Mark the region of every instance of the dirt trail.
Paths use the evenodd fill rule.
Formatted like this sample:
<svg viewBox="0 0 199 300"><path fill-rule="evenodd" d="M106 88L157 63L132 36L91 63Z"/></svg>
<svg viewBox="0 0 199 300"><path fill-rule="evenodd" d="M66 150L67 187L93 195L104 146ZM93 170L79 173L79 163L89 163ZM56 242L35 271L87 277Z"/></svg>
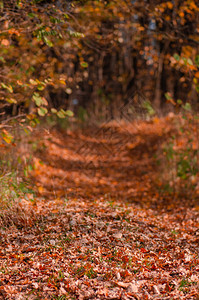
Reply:
<svg viewBox="0 0 199 300"><path fill-rule="evenodd" d="M157 193L157 166L154 155L159 148L160 152L162 142L170 133L170 129L165 120L150 122L143 122L125 125L116 123L108 124L102 128L91 128L73 132L46 131L35 155L34 160L36 167L33 174L33 178L38 190L38 197L33 206L34 214L28 219L28 212L21 223L0 232L0 299L80 299L124 299L198 299L199 289L198 283L199 261L198 255L199 251L199 214L197 208L177 203L171 206L168 199ZM36 138L38 142L42 132Z"/></svg>
<svg viewBox="0 0 199 300"><path fill-rule="evenodd" d="M153 123L136 122L132 124L115 123L107 124L99 128L88 128L81 131L66 133L54 131L45 135L44 140L45 150L37 152L35 162L38 167L35 173L36 183L41 193L53 198L72 198L93 200L105 196L122 201L137 202L141 205L151 199L155 193L156 187L154 187L157 165L155 158L155 154L170 131L170 127L165 128L165 123L160 121L158 125ZM161 198L157 201L161 204Z"/></svg>

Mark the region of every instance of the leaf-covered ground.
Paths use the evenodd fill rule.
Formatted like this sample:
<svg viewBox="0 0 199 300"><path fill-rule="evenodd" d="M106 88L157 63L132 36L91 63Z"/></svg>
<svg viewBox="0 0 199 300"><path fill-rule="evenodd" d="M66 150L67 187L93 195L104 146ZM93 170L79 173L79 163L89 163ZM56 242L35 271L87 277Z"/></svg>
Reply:
<svg viewBox="0 0 199 300"><path fill-rule="evenodd" d="M0 229L0 299L145 299L199 299L199 218L197 198L177 197L158 192L159 181L155 154L160 151L162 143L170 134L171 129L165 120L148 123L142 122L128 125L113 123L100 128L93 128L71 132L45 131L42 141L37 138L38 148L34 158L35 169L32 175L37 191L37 199L30 205L24 200L25 209L13 223L14 225Z"/></svg>

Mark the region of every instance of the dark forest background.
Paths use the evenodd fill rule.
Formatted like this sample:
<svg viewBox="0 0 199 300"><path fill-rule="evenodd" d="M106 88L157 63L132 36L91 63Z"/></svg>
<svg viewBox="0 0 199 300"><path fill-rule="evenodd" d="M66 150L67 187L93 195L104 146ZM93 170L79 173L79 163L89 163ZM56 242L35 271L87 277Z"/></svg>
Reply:
<svg viewBox="0 0 199 300"><path fill-rule="evenodd" d="M0 112L3 123L10 116L22 115L27 114L32 123L36 122L34 113L43 117L50 113L55 114L62 118L72 116L71 111L82 120L86 119L129 118L146 110L153 116L154 111L162 114L178 110L183 103L188 102L198 111L199 73L199 57L198 53L199 39L199 9L196 1L177 0L173 1L128 0L116 1L66 1L62 0L54 1L10 1L0 1L0 34L1 38L0 49L0 79L1 83L0 98Z"/></svg>

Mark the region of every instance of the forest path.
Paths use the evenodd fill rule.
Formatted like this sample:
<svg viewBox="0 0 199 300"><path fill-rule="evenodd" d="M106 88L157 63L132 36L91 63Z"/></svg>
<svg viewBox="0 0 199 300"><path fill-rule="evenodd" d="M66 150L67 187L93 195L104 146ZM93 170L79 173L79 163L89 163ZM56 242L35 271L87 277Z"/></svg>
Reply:
<svg viewBox="0 0 199 300"><path fill-rule="evenodd" d="M162 205L162 200L160 195L156 199L157 189L157 161L156 157L157 151L163 152L162 143L168 136L171 130L170 126L166 125L166 120L159 120L155 122L136 122L127 124L115 121L104 125L100 127L91 127L86 129L68 133L56 131L45 132L43 143L40 147L35 156L35 163L37 167L34 176L36 184L40 193L50 198L61 199L66 198L96 200L102 197L107 197L113 200L118 200L137 203L140 205L148 204L154 206Z"/></svg>
<svg viewBox="0 0 199 300"><path fill-rule="evenodd" d="M157 193L157 175L154 155L161 146L163 140L169 135L170 129L165 119L152 122L137 122L133 124L107 124L102 128L93 128L67 133L54 130L50 132L46 130L41 141L41 131L36 138L38 149L34 158L36 168L32 175L38 190L37 200L33 204L32 212L20 215L13 226L1 231L0 248L0 299L60 299L77 299L81 300L92 299L126 299L198 299L199 289L198 273L199 269L199 237L198 233L199 215L197 207L185 206L168 198L166 204L163 195Z"/></svg>

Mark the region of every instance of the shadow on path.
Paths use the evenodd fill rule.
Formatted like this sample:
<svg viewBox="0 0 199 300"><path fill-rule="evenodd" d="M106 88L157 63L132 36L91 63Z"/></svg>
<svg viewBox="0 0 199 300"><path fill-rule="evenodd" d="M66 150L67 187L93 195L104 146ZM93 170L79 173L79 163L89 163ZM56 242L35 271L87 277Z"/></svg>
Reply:
<svg viewBox="0 0 199 300"><path fill-rule="evenodd" d="M164 196L157 194L157 187L156 183L159 172L156 158L156 154L162 152L162 145L165 140L171 133L171 128L162 120L157 124L154 122L136 122L131 124L117 123L111 123L98 128L89 128L72 132L60 132L53 129L51 133L44 135L45 151L36 151L35 158L37 168L34 175L35 181L41 194L50 198L69 198L95 200L101 197L106 197L123 201L134 202L142 206L146 204L153 208L157 208L165 203Z"/></svg>

